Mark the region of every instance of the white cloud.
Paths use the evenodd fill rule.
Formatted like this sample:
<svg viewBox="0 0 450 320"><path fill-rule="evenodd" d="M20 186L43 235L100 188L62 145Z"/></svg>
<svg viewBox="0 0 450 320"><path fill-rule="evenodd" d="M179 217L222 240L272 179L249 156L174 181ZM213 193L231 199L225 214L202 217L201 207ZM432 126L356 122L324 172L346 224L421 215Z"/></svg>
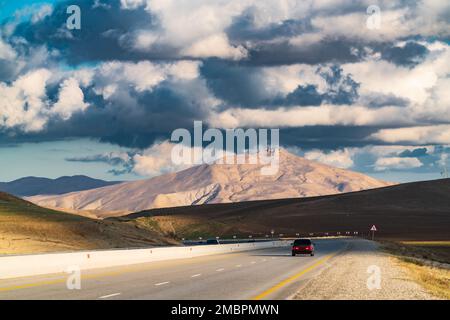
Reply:
<svg viewBox="0 0 450 320"><path fill-rule="evenodd" d="M373 139L378 139L390 143L400 143L423 144L450 144L450 125L434 125L432 126L422 126L402 128L388 129L382 129L378 131L370 136Z"/></svg>
<svg viewBox="0 0 450 320"><path fill-rule="evenodd" d="M67 120L71 117L73 113L86 110L85 109L90 105L84 102L84 96L83 92L79 86L78 81L74 78L70 78L65 80L61 85L59 93L58 100L52 107L51 112L60 116L63 120Z"/></svg>
<svg viewBox="0 0 450 320"><path fill-rule="evenodd" d="M136 63L122 62L115 61L103 63L99 68L96 75L96 81L95 90L99 93L103 94L104 98L108 98L113 95L119 84L126 88L127 86L131 85L139 92L146 91L150 91L159 84L164 81L172 78L178 80L191 80L196 78L200 75L198 69L201 62L185 60L173 63L153 63L149 61L141 61Z"/></svg>
<svg viewBox="0 0 450 320"><path fill-rule="evenodd" d="M343 168L351 168L354 164L352 157L353 155L352 149L347 148L340 150L336 150L329 152L324 152L320 150L314 150L306 152L304 156L307 159L312 160L326 164L334 167Z"/></svg>
<svg viewBox="0 0 450 320"><path fill-rule="evenodd" d="M282 94L285 95L295 90L300 85L312 84L317 86L319 92L324 92L327 88L327 84L324 78L318 74L318 67L304 64L294 64L294 65L270 67L262 68L262 72L261 76L262 80L265 84L265 90L270 92L274 96L278 94Z"/></svg>
<svg viewBox="0 0 450 320"><path fill-rule="evenodd" d="M165 173L179 171L191 167L193 162L190 164L176 164L172 159L172 149L176 144L167 141L156 143L142 152L133 156L133 171L138 174L144 176L156 176ZM183 152L189 152L201 154L202 149L183 146Z"/></svg>
<svg viewBox="0 0 450 320"><path fill-rule="evenodd" d="M285 127L296 127L320 125L354 125L358 126L367 125L394 124L410 124L414 122L405 112L404 108L400 107L385 107L376 109L372 109L355 105L350 106L348 105L339 106L331 105L322 105L318 107L295 107L287 108L281 107L273 110L257 109L247 109L237 108L229 109L220 113L211 115L208 119L208 123L214 127L224 128L247 127L257 126L274 128Z"/></svg>
<svg viewBox="0 0 450 320"><path fill-rule="evenodd" d="M53 9L52 5L48 4L43 4L45 5L40 6L38 10L33 13L31 18L31 22L34 24L42 20L46 17L51 15L53 11Z"/></svg>
<svg viewBox="0 0 450 320"><path fill-rule="evenodd" d="M13 127L18 126L22 127L24 131L38 131L43 129L47 119L45 115L47 104L45 100L46 97L45 92L46 85L51 75L50 71L46 69L39 69L26 73L20 77L10 85L0 82L0 126Z"/></svg>
<svg viewBox="0 0 450 320"><path fill-rule="evenodd" d="M222 33L209 36L205 38L201 39L185 49L181 50L181 54L187 56L200 58L215 57L235 60L239 60L244 58L247 56L247 52L245 48L241 46L231 46L226 35L227 34Z"/></svg>
<svg viewBox="0 0 450 320"><path fill-rule="evenodd" d="M121 8L130 10L138 8L140 6L145 4L146 2L146 0L120 0L121 6Z"/></svg>
<svg viewBox="0 0 450 320"><path fill-rule="evenodd" d="M380 158L376 160L375 167L374 167L376 171L383 171L391 169L411 169L421 167L423 164L419 159L411 157L387 157L385 158Z"/></svg>

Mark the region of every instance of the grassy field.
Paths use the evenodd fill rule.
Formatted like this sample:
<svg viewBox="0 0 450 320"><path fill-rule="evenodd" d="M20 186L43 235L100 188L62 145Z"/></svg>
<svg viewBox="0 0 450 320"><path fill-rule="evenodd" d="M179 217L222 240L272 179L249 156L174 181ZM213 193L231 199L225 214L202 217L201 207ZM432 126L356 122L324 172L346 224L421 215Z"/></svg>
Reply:
<svg viewBox="0 0 450 320"><path fill-rule="evenodd" d="M172 239L163 236L159 233L140 228L133 222L102 221L42 208L28 202L5 193L0 193L0 254L17 254L60 251L130 247L139 247L175 243Z"/></svg>
<svg viewBox="0 0 450 320"><path fill-rule="evenodd" d="M386 242L383 242L383 248L394 256L400 265L405 268L412 277L414 279L433 294L439 298L450 299L450 241L414 241Z"/></svg>
<svg viewBox="0 0 450 320"><path fill-rule="evenodd" d="M196 205L192 206L154 209L131 214L117 219L123 221L138 219L145 224L150 224L167 235L187 238L237 235L247 236L251 234L255 236L263 236L273 229L276 234L282 233L286 235L333 232L357 232L366 234L374 223L378 228L376 239L405 240L449 240L450 218L450 179L443 179L434 181L417 182L358 192L326 196L302 198L253 201L234 203Z"/></svg>

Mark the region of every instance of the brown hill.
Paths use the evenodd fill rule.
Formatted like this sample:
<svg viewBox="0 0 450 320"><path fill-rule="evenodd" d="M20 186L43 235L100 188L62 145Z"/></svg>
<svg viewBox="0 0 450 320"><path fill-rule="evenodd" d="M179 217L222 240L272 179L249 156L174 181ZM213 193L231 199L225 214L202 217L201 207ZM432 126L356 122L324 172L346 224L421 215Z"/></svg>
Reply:
<svg viewBox="0 0 450 320"><path fill-rule="evenodd" d="M136 227L135 223L125 223L110 221L101 221L79 216L42 208L33 204L6 193L0 192L0 254L11 254L77 250L86 249L99 249L133 247L160 245L174 242L173 240L163 237L158 233Z"/></svg>
<svg viewBox="0 0 450 320"><path fill-rule="evenodd" d="M276 234L282 233L292 235L296 233L307 234L312 233L357 231L367 233L371 225L375 224L378 228L377 237L396 239L427 239L431 240L450 239L450 179L409 183L363 191L327 196L304 198L245 202L229 204L217 204L149 210L129 215L123 218L132 219L155 230L169 231L180 237L191 238L213 236L221 236L257 234L264 235L269 233L272 228Z"/></svg>

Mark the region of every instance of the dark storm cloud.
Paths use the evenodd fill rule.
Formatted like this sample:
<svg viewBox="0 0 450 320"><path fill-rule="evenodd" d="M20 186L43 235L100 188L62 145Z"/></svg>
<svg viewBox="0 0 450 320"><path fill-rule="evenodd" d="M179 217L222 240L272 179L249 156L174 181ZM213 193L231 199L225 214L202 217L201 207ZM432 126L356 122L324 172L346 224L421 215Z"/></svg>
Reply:
<svg viewBox="0 0 450 320"><path fill-rule="evenodd" d="M271 40L283 37L290 37L299 35L303 33L312 31L313 28L309 19L299 20L294 20L288 19L279 24L272 24L259 28L254 28L254 22L255 18L253 12L248 11L234 19L233 23L231 25L226 31L228 36L231 40L240 42L252 40Z"/></svg>
<svg viewBox="0 0 450 320"><path fill-rule="evenodd" d="M136 60L144 58L149 54L137 53L129 48L128 38L133 31L142 28L148 28L153 25L154 18L147 12L142 7L134 10L124 10L120 8L120 0L108 1L108 6L95 6L95 0L73 0L56 3L52 14L41 21L34 23L26 21L17 26L13 36L25 38L28 42L34 45L41 44L64 52L63 58L70 63L76 63L114 59L123 60ZM70 30L66 29L66 21L69 16L66 11L69 5L78 5L81 10L81 30Z"/></svg>
<svg viewBox="0 0 450 320"><path fill-rule="evenodd" d="M382 58L395 64L409 67L413 67L423 61L429 51L426 47L418 43L409 41L403 47L395 46L386 48L381 51Z"/></svg>
<svg viewBox="0 0 450 320"><path fill-rule="evenodd" d="M123 154L113 153L109 153L78 157L71 157L64 159L69 162L94 163L105 163L114 167L107 172L117 176L133 172L134 161L132 157L136 154L132 152L128 152Z"/></svg>
<svg viewBox="0 0 450 320"><path fill-rule="evenodd" d="M429 53L425 47L411 40L402 48L389 43L371 43L345 37L333 37L324 35L319 41L306 45L295 45L289 38L321 31L312 29L311 18L315 15L303 20L288 20L258 28L254 28L253 13L249 10L236 18L226 32L232 45L242 45L248 49L248 58L238 61L214 58L204 58L200 71L202 78L213 95L225 102L218 111L233 107L252 108L275 108L281 106L318 106L325 103L338 105L354 103L359 97L359 84L351 76L343 73L340 64L363 61L370 54L381 53L382 58L398 65L411 66L421 61ZM164 82L150 91L139 92L122 83L112 99L105 99L94 91L92 87L83 88L84 97L89 106L85 111L74 113L70 119L63 121L59 118L51 118L43 131L32 133L26 133L16 128L0 131L0 143L27 141L55 140L74 137L87 137L128 147L144 148L156 141L168 139L175 128L191 128L193 121L205 119L208 115L199 105L198 91L195 87L189 88L190 96L182 95L177 89L177 84ZM46 63L61 63L95 65L99 61L122 60L170 60L179 59L178 50L157 44L149 52L139 52L132 48L138 29L160 31L160 21L142 6L132 10L122 10L118 0L103 2L109 6L94 6L95 0L74 0L55 3L53 14L36 23L27 21L18 25L10 41L23 37L27 42L13 46L24 56L29 56L36 46L45 45L60 52L60 57L50 57ZM337 148L347 146L363 146L367 144L366 137L380 129L375 127L314 126L301 128L282 129L282 141L287 145L298 145L317 148ZM288 65L297 63L316 65L327 86L326 92L320 92L317 84L303 84L284 96L270 96L265 87L262 67ZM406 106L410 101L391 95L374 94L361 97L365 105L375 108L386 106ZM66 7L73 4L80 5L82 14L82 29L69 31L65 27L67 16ZM365 14L365 6L357 5L353 2L321 13L335 15L359 11ZM12 79L16 74L12 64L0 62L0 81ZM58 99L59 86L47 87L47 101L54 102ZM89 161L86 159L67 159L71 161ZM117 169L117 174L126 169ZM103 161L99 158L91 161Z"/></svg>
<svg viewBox="0 0 450 320"><path fill-rule="evenodd" d="M413 150L405 150L398 155L400 157L422 157L427 156L427 148L417 148Z"/></svg>
<svg viewBox="0 0 450 320"><path fill-rule="evenodd" d="M347 63L360 61L365 55L364 50L365 45L363 43L349 40L342 38L327 38L306 46L296 46L291 44L288 40L284 40L277 43L268 42L260 43L249 49L249 57L247 61L248 64L261 66L262 65L286 65L299 63L312 64L337 63Z"/></svg>
<svg viewBox="0 0 450 320"><path fill-rule="evenodd" d="M76 136L98 138L102 141L117 144L122 146L144 148L149 146L156 140L169 138L172 131L177 128L190 127L195 119L200 119L204 116L193 100L189 100L175 92L169 86L161 85L150 92L138 93L133 93L123 90L114 95L113 99L106 101L96 96L98 102L83 113L74 114L71 119L63 123L59 121L52 122L48 125L47 134L51 136L71 135Z"/></svg>
<svg viewBox="0 0 450 320"><path fill-rule="evenodd" d="M321 105L325 97L317 91L317 85L299 85L294 91L288 94L285 98L277 99L274 102L275 105L288 105L313 106L317 106Z"/></svg>
<svg viewBox="0 0 450 320"><path fill-rule="evenodd" d="M210 59L204 62L200 70L202 77L204 77L208 86L215 96L231 104L234 104L239 106L256 107L265 101L268 97L264 89L262 72L257 68L245 66L237 63L222 61L215 59Z"/></svg>
<svg viewBox="0 0 450 320"><path fill-rule="evenodd" d="M115 166L127 163L127 162L124 158L114 154L106 153L108 154L102 154L89 156L79 157L70 157L65 159L66 161L71 162L76 162L93 163L97 162L110 164Z"/></svg>
<svg viewBox="0 0 450 320"><path fill-rule="evenodd" d="M52 141L68 138L94 138L101 141L134 148L146 148L158 140L169 139L172 131L178 128L191 128L194 120L202 120L207 114L198 106L195 96L191 99L176 91L176 87L167 82L163 82L151 91L138 92L124 85L120 87L111 99L104 99L90 88L84 90L85 99L90 105L85 111L74 113L69 120L62 121L57 117L50 118L45 128L37 132L24 132L17 128L12 128L0 130L0 143Z"/></svg>
<svg viewBox="0 0 450 320"><path fill-rule="evenodd" d="M289 105L312 106L318 106L324 103L328 103L337 105L352 104L359 96L358 91L360 84L353 80L350 75L344 75L342 68L334 65L329 68L325 71L321 67L318 72L325 80L328 86L326 92L322 93L319 93L316 85L299 85L294 91L290 93L284 98L274 100L274 105Z"/></svg>
<svg viewBox="0 0 450 320"><path fill-rule="evenodd" d="M309 127L289 128L284 128L280 129L280 141L282 141L284 146L297 146L301 148L312 149L337 149L345 147L362 147L367 145L366 137L373 133L377 132L380 129L376 127L360 126L307 126ZM374 140L373 144L378 144L378 142Z"/></svg>
<svg viewBox="0 0 450 320"><path fill-rule="evenodd" d="M392 94L370 93L361 98L361 104L371 108L378 108L386 106L394 106L405 107L411 103L408 99L396 96Z"/></svg>
<svg viewBox="0 0 450 320"><path fill-rule="evenodd" d="M215 95L233 106L237 106L249 108L272 108L282 106L292 106L296 105L305 106L318 106L324 103L329 103L338 105L345 104L352 104L358 97L358 90L360 85L352 79L351 75L343 74L343 70L339 66L335 65L327 67L319 67L317 73L322 76L327 84L327 91L323 93L318 92L317 85L312 84L300 85L293 91L284 96L273 97L268 95L264 81L264 77L260 69L248 65L222 61L215 59L204 62L201 68L201 74L206 80L208 86Z"/></svg>

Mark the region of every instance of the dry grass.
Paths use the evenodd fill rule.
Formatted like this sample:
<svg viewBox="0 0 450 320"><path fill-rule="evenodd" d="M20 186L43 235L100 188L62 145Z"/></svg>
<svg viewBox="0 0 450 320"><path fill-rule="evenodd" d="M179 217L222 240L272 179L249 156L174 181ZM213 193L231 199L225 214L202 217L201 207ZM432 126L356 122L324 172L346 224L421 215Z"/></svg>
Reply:
<svg viewBox="0 0 450 320"><path fill-rule="evenodd" d="M408 261L409 260L402 258L404 259L399 259L399 264L406 269L413 279L419 283L431 293L437 297L446 299L450 301L450 270L448 269L428 266L429 265L421 265L412 260Z"/></svg>
<svg viewBox="0 0 450 320"><path fill-rule="evenodd" d="M0 254L25 254L45 252L66 251L89 249L100 249L149 246L166 244L174 241L155 232L138 228L134 222L102 221L42 208L28 202L0 192Z"/></svg>
<svg viewBox="0 0 450 320"><path fill-rule="evenodd" d="M394 255L399 265L405 268L412 278L437 297L450 300L450 268L449 264L450 252L450 241L409 241L405 242L383 242L383 249Z"/></svg>

